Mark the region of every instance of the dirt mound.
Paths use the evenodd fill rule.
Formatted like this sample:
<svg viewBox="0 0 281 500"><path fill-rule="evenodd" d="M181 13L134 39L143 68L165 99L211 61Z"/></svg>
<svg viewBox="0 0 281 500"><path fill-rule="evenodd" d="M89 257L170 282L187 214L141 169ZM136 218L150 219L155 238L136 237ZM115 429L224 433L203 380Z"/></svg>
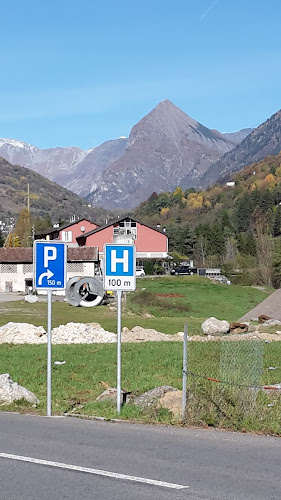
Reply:
<svg viewBox="0 0 281 500"><path fill-rule="evenodd" d="M159 399L158 406L165 408L166 408L172 412L176 417L181 417L182 411L182 393L181 389L176 391L170 392L166 392L163 397Z"/></svg>
<svg viewBox="0 0 281 500"><path fill-rule="evenodd" d="M203 336L195 335L187 339L190 341L204 342L213 341L232 341L243 340L241 341L250 340L261 340L270 342L273 341L281 341L281 333L267 333L259 332L258 330L244 334L230 334L219 336L208 335Z"/></svg>
<svg viewBox="0 0 281 500"><path fill-rule="evenodd" d="M139 326L135 326L132 330L127 329L129 328L124 327L122 331L122 342L138 342L161 341L183 341L183 333L179 332L174 335L165 334L157 331L153 329L146 329Z"/></svg>
<svg viewBox="0 0 281 500"><path fill-rule="evenodd" d="M250 311L240 318L240 322L250 321L253 319L257 320L258 316L265 315L276 320L281 320L281 310L280 306L281 300L281 289L278 289L269 296L262 302Z"/></svg>

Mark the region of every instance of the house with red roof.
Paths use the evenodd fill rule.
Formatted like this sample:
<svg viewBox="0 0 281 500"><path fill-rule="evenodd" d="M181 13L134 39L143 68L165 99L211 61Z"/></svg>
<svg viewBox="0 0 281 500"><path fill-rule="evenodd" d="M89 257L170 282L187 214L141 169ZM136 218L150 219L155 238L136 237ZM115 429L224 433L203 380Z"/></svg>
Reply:
<svg viewBox="0 0 281 500"><path fill-rule="evenodd" d="M76 238L95 229L99 227L98 225L85 218L76 220L75 217L72 217L69 223L67 223L61 226L56 225L49 229L40 232L35 235L35 239L52 240L57 240L61 241L66 242L68 246L78 246Z"/></svg>
<svg viewBox="0 0 281 500"><path fill-rule="evenodd" d="M168 238L165 232L165 228L154 228L137 220L127 216L128 217L118 218L100 227L97 227L76 237L77 242L79 246L84 246L89 247L93 246L98 247L100 257L102 257L104 244L134 244L136 247L136 252L137 264L141 264L142 260L152 259L163 260L168 257Z"/></svg>

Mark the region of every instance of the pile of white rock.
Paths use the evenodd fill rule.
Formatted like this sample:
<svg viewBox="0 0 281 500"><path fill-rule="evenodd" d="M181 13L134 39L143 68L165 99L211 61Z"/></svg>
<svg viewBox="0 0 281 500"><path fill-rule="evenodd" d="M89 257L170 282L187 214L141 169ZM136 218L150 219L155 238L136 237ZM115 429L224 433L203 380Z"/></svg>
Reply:
<svg viewBox="0 0 281 500"><path fill-rule="evenodd" d="M57 327L52 330L52 343L57 344L92 343L112 343L116 342L116 334L107 331L102 328L100 324L96 323L87 324L75 323L70 323ZM47 337L46 332L42 326L37 327L31 324L23 323L16 323L10 322L0 328L0 343L7 343L22 344L26 343L37 344L42 344L47 342Z"/></svg>
<svg viewBox="0 0 281 500"><path fill-rule="evenodd" d="M117 343L117 334L104 330L99 323L77 323L71 322L64 325L62 325L52 330L52 343L55 344L113 343ZM26 343L33 344L42 344L47 342L47 337L46 332L42 326L37 327L31 324L23 323L16 323L10 322L0 328L0 343L7 343L22 344ZM122 332L122 342L129 342L167 341L183 341L183 333L180 332L174 335L170 335L159 332L153 329L147 329L137 326L130 330L124 326Z"/></svg>
<svg viewBox="0 0 281 500"><path fill-rule="evenodd" d="M10 322L0 328L0 343L8 343L19 344L28 343L37 344L41 344L47 341L44 328L41 326L37 327L31 324L25 323L18 323Z"/></svg>
<svg viewBox="0 0 281 500"><path fill-rule="evenodd" d="M112 343L116 342L117 335L111 332L107 331L102 328L100 324L96 323L85 324L81 323L75 323L71 322L60 326L52 330L52 341L54 344L58 344L97 343Z"/></svg>

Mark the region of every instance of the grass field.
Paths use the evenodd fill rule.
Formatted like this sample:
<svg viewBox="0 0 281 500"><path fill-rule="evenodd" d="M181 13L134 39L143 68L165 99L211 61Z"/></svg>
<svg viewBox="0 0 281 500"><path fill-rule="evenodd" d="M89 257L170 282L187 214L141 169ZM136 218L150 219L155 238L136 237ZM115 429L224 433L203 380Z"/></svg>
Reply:
<svg viewBox="0 0 281 500"><path fill-rule="evenodd" d="M127 303L123 304L122 325L131 328L137 325L147 328L153 328L164 333L174 334L183 330L186 320L189 325L189 334L199 333L201 323L207 318L211 316L230 321L235 321L267 297L271 290L263 291L250 287L232 286L212 284L209 280L195 276L180 277L146 278L137 280L138 290L127 294ZM64 302L59 302L54 299L52 323L54 327L71 322L79 322L84 323L98 322L107 330L116 332L116 312L105 306L100 306L92 308L76 308ZM47 328L47 302L41 302L30 304L23 301L0 304L0 326L12 321L29 323Z"/></svg>
<svg viewBox="0 0 281 500"><path fill-rule="evenodd" d="M102 381L113 387L116 387L116 345L112 344L90 345L53 345L52 360L66 361L65 365L53 366L52 374L53 414L61 414L65 412L101 416L108 418L117 418L115 404L106 402L95 402L96 397L105 390ZM182 385L182 344L177 342L167 343L149 343L137 344L122 344L122 389L138 394L160 385L171 385L181 390ZM241 430L265 431L269 433L281 433L280 420L281 411L280 398L274 407L267 406L271 401L269 396L263 394L253 413L243 415L237 402L231 404L231 414L226 413L224 400L220 397L214 413L213 405L219 395L217 385L208 382L195 388L201 392L205 407L199 413L199 406L187 423L198 425L212 425ZM41 403L36 409L22 402L2 408L6 409L32 412L42 414L46 414L46 345L12 345L4 344L0 346L1 360L1 373L9 372L13 379L36 394ZM168 410L161 410L153 408L143 411L129 403L122 409L121 418L127 418L145 422L153 422L176 423L177 421ZM265 345L263 383L270 384L278 382L278 371L268 371L268 366L278 366L281 356L281 343L277 343ZM214 347L214 343L205 343L204 346L192 342L194 364L202 364L202 348L204 348L205 369L207 373L214 373ZM212 393L212 402L206 402L206 389ZM188 380L192 387L193 382Z"/></svg>
<svg viewBox="0 0 281 500"><path fill-rule="evenodd" d="M131 328L137 325L172 334L183 330L184 322L188 322L190 334L200 333L200 325L208 316L215 316L220 319L235 320L266 298L270 290L263 291L248 287L215 285L206 279L194 277L171 277L138 280L138 290L134 293L127 294L127 299L123 306L122 325ZM95 402L96 398L104 389L102 381L112 387L116 387L116 344L93 344L89 345L53 345L52 360L67 361L63 366L53 365L52 391L53 413L60 414L65 412L99 416L110 418L116 417L115 405L108 402ZM200 396L199 407L197 402L190 406L187 423L195 425L212 425L241 430L252 430L276 434L281 433L280 417L281 411L279 396L272 407L267 406L272 402L269 395L259 394L256 410L244 414L235 398L227 396L228 402L227 411L225 405L226 393L218 393L218 388L208 382L196 385L196 394ZM178 342L152 342L139 344L122 344L122 389L138 394L160 385L170 385L182 389L182 344ZM39 408L31 408L29 404L20 402L2 409L32 412L46 414L46 345L20 345L0 344L1 373L8 372L15 381L31 390L40 400ZM63 302L53 301L53 327L70 322L98 322L107 330L116 331L116 312L106 305L93 308L75 308ZM47 302L32 304L19 301L0 304L0 326L10 321L30 323L47 327ZM145 422L175 423L179 421L167 410L154 408L142 411L129 403L123 407L121 417ZM264 345L264 367L262 383L271 384L280 382L280 369L269 371L268 366L279 366L281 357L281 341ZM206 343L197 347L196 343L192 343L194 365L201 363L204 358L206 374L213 373L214 363L220 363L215 343ZM194 380L189 380L189 384L194 385Z"/></svg>

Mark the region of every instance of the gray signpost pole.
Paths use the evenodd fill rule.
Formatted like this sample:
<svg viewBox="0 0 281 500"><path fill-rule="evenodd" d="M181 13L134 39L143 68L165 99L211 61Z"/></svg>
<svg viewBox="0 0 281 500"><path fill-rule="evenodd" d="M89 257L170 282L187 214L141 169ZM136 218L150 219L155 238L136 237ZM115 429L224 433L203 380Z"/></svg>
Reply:
<svg viewBox="0 0 281 500"><path fill-rule="evenodd" d="M186 402L186 397L187 377L187 348L188 328L187 323L185 323L184 328L184 332L183 353L183 372L182 393L182 421L184 424L185 420Z"/></svg>
<svg viewBox="0 0 281 500"><path fill-rule="evenodd" d="M52 370L52 336L51 338L52 332L52 290L48 290L47 292L48 296L48 332L47 343L48 341L47 348L47 416L51 416L52 411L51 398L52 398L51 394L52 386L51 388Z"/></svg>
<svg viewBox="0 0 281 500"><path fill-rule="evenodd" d="M52 356L51 358L52 344L52 290L64 290L66 287L66 274L67 252L67 248L65 243L60 241L56 242L43 240L35 240L33 248L33 279L35 290L47 290L48 305L47 320L48 318L47 339L47 416L51 416L52 411L51 398Z"/></svg>
<svg viewBox="0 0 281 500"><path fill-rule="evenodd" d="M121 408L121 319L122 297L122 291L118 289L117 294L117 413L120 414Z"/></svg>
<svg viewBox="0 0 281 500"><path fill-rule="evenodd" d="M104 290L117 291L117 414L120 414L122 402L121 377L121 319L122 297L122 292L133 291L136 289L136 248L134 244L122 245L124 244L105 244L103 251L103 280Z"/></svg>

